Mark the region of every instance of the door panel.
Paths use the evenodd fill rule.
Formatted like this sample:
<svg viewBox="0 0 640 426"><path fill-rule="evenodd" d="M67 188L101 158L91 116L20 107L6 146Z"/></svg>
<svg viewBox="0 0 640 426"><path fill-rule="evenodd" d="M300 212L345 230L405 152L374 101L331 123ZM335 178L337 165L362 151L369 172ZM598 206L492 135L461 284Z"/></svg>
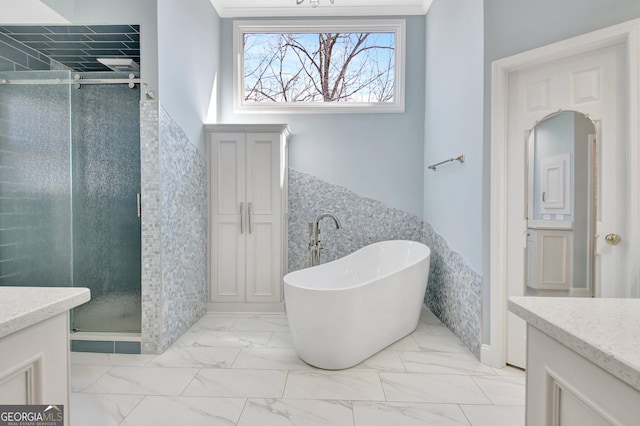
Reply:
<svg viewBox="0 0 640 426"><path fill-rule="evenodd" d="M596 122L600 147L601 164L598 169L599 174L597 234L596 283L604 282L598 278L606 276L606 283L624 283L626 252L624 245L613 246L605 245L602 238L609 232L624 233L628 214L624 202L627 192L625 152L626 138L626 112L625 45L614 46L532 67L511 74L509 79L507 160L509 177L506 183L508 203L507 226L507 297L525 295L525 270L527 227L525 207L525 160L526 137L537 121L547 115L560 110L573 110L588 114ZM507 363L521 367L525 367L525 322L508 312L507 319ZM602 289L599 295L626 297L621 289Z"/></svg>
<svg viewBox="0 0 640 426"><path fill-rule="evenodd" d="M252 275L247 284L247 302L277 302L280 300L279 281L279 260L273 248L279 244L279 233L274 230L278 226L273 223L256 223L252 233L248 238L248 244L254 252L251 256L252 261L248 263L248 274Z"/></svg>
<svg viewBox="0 0 640 426"><path fill-rule="evenodd" d="M281 230L281 201L279 197L279 167L280 139L278 134L247 134L247 200L251 205L250 230L247 236L247 302L280 302L280 259L275 250L282 245Z"/></svg>
<svg viewBox="0 0 640 426"><path fill-rule="evenodd" d="M214 280L214 292L211 297L215 301L232 301L236 302L240 301L244 301L245 291L244 245L244 241L238 237L238 224L234 221L229 222L218 222L217 227L217 235L220 240L224 242L223 249L217 250L216 263L217 267L213 270Z"/></svg>
<svg viewBox="0 0 640 426"><path fill-rule="evenodd" d="M244 235L247 231L246 216L247 204L245 200L245 139L242 133L213 134L211 159L212 171L215 175L212 187L212 208L215 212L215 220L211 226L211 242L217 246L213 251L211 270L211 302L244 302L245 296L245 267L246 251Z"/></svg>

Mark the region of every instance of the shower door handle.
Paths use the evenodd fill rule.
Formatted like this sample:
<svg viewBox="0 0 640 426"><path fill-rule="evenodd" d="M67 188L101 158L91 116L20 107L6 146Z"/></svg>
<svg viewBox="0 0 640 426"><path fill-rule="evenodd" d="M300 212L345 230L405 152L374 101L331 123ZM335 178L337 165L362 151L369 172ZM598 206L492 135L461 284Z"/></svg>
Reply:
<svg viewBox="0 0 640 426"><path fill-rule="evenodd" d="M240 202L240 231L242 235L244 232L244 223L243 219L244 215L244 203L242 202Z"/></svg>
<svg viewBox="0 0 640 426"><path fill-rule="evenodd" d="M140 218L141 218L141 193L137 193L136 197L137 205L137 217Z"/></svg>

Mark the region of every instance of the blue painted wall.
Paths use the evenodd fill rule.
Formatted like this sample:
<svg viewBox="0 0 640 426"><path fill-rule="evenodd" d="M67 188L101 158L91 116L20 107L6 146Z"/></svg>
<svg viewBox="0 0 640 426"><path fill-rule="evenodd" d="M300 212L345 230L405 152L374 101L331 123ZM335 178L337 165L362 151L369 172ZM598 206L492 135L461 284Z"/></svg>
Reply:
<svg viewBox="0 0 640 426"><path fill-rule="evenodd" d="M332 184L342 186L363 196L380 201L391 207L403 210L422 218L423 202L424 109L425 23L423 16L406 17L407 41L405 112L384 114L239 114L233 113L232 20L222 18L220 91L221 101L219 121L230 123L256 122L273 123L288 123L292 132L290 147L290 167L315 176Z"/></svg>
<svg viewBox="0 0 640 426"><path fill-rule="evenodd" d="M433 164L464 153L466 162L461 165L457 162L444 165L434 172L427 169L424 176L424 218L447 242L454 251L460 253L474 271L482 274L482 201L483 193L482 180L483 166L482 162L483 48L483 18L482 3L474 0L437 0L432 5L426 17L426 59L425 164Z"/></svg>
<svg viewBox="0 0 640 426"><path fill-rule="evenodd" d="M204 154L204 131L202 123L206 121L215 80L219 69L220 57L218 46L220 45L220 18L209 0L190 0L188 9L181 0L158 0L158 65L160 101L169 114L183 129L191 143L199 147L200 151Z"/></svg>

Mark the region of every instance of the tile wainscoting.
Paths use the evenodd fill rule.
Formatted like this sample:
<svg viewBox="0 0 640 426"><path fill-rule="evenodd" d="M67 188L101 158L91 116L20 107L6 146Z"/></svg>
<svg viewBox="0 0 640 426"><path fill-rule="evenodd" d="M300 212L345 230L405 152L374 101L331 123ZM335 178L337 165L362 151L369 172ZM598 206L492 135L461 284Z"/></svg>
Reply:
<svg viewBox="0 0 640 426"><path fill-rule="evenodd" d="M443 238L434 231L430 224L417 217L398 209L391 208L378 201L363 197L344 188L289 168L289 245L288 249L289 272L308 266L308 223L313 222L320 214L328 212L336 214L343 228L337 231L331 220L322 221L320 239L327 248L321 254L322 263L339 258L369 244L382 240L403 239L423 242L432 249L429 280L424 302L449 329L453 331L476 357L480 357L481 337L481 277L468 266L460 255L451 249Z"/></svg>
<svg viewBox="0 0 640 426"><path fill-rule="evenodd" d="M207 252L206 163L204 157L189 140L181 128L162 107L157 101L141 101L142 207L142 250L143 254L142 295L142 353L159 353L165 350L198 320L206 312L207 292Z"/></svg>

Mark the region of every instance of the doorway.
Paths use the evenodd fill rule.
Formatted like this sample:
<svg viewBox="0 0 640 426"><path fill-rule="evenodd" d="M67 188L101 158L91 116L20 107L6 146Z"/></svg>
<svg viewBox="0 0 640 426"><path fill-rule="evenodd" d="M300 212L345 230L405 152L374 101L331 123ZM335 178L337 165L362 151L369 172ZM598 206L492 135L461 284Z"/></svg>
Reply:
<svg viewBox="0 0 640 426"><path fill-rule="evenodd" d="M507 297L524 294L527 225L525 207L525 141L529 132L541 118L554 111L569 109L587 113L596 122L598 137L602 142L601 162L602 176L610 176L613 180L600 183L604 189L599 205L614 212L609 214L602 213L596 232L596 275L607 276L614 273L613 282L620 283L619 290L629 297L638 290L638 277L625 260L637 253L638 227L635 220L624 220L638 217L638 200L633 187L638 180L634 165L640 164L637 143L640 138L637 123L627 117L637 117L638 107L637 31L640 21L633 21L503 59L494 63L492 126L491 225L491 344L483 347L482 362L500 367L507 363L524 367L525 326L523 322L517 323L506 308ZM604 242L604 235L618 232L622 228L626 245L612 246Z"/></svg>

